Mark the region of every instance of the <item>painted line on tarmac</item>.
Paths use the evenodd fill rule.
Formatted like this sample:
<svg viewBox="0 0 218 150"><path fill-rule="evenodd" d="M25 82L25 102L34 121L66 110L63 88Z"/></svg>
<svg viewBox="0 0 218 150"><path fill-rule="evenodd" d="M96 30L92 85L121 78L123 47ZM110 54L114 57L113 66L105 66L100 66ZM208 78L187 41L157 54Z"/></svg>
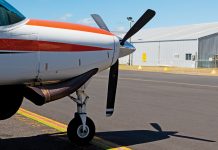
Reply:
<svg viewBox="0 0 218 150"><path fill-rule="evenodd" d="M18 111L18 115L19 114L26 117L41 123L45 125L55 129L61 132L66 132L67 126L68 125L65 125L56 121L53 120L39 115L26 110L22 108L21 107Z"/></svg>
<svg viewBox="0 0 218 150"><path fill-rule="evenodd" d="M61 132L66 132L67 130L67 125L61 123L51 119L45 117L29 111L22 108L21 107L18 111L18 115L19 114L26 117L36 121ZM122 146L121 146L111 142L95 136L91 143L101 148L109 150L130 150L132 149Z"/></svg>
<svg viewBox="0 0 218 150"><path fill-rule="evenodd" d="M162 83L174 84L179 85L195 86L202 87L214 88L218 88L218 86L209 85L197 84L186 83L184 82L185 83L179 82L165 81L151 80L140 79L134 78L129 78L119 77L120 80L130 80L134 81L147 82ZM103 76L96 76L97 78L102 79L106 79L109 77Z"/></svg>

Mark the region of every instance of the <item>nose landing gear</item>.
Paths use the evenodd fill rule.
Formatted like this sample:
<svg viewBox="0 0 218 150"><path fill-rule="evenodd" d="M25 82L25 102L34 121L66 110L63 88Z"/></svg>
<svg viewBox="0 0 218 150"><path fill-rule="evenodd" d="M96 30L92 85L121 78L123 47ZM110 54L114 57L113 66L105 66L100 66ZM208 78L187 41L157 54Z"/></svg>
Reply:
<svg viewBox="0 0 218 150"><path fill-rule="evenodd" d="M89 98L85 93L83 89L82 91L81 89L76 92L77 98L75 98L71 96L69 96L73 101L77 103L77 111L75 114L75 115L74 119L72 119L68 126L67 130L67 134L70 141L78 145L85 145L89 143L93 138L95 134L95 126L93 121L88 117L87 118L86 109L86 104ZM85 97L84 99L82 98Z"/></svg>

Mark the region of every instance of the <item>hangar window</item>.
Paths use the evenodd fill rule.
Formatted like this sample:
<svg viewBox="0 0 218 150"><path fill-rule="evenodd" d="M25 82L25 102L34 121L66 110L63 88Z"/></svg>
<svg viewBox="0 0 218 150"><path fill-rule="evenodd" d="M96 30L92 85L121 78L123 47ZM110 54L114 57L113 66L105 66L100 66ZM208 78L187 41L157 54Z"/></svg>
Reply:
<svg viewBox="0 0 218 150"><path fill-rule="evenodd" d="M0 26L4 26L14 24L19 22L25 19L26 18L13 7L9 4L4 1L0 0Z"/></svg>
<svg viewBox="0 0 218 150"><path fill-rule="evenodd" d="M188 54L190 53L186 54L186 60L192 60L192 54Z"/></svg>

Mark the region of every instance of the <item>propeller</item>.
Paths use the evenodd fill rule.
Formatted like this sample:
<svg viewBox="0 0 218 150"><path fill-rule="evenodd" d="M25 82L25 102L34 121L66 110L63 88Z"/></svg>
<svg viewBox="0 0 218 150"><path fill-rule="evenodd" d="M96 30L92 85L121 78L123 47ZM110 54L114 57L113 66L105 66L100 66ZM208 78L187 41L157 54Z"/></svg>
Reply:
<svg viewBox="0 0 218 150"><path fill-rule="evenodd" d="M112 115L114 111L114 107L116 95L117 84L118 78L119 62L119 60L117 60L117 61L112 67L111 65L109 76L108 88L107 103L106 116L108 117L112 116Z"/></svg>
<svg viewBox="0 0 218 150"><path fill-rule="evenodd" d="M110 32L110 31L105 23L101 17L97 14L91 14L92 17L96 23L99 27L100 28L102 29Z"/></svg>
<svg viewBox="0 0 218 150"><path fill-rule="evenodd" d="M131 43L126 42L126 41L139 31L142 27L150 21L155 15L155 11L148 9L133 26L127 33L124 37L123 39L118 37L120 39L120 56L119 58L134 52L135 48L131 45ZM115 64L111 66L109 76L108 88L107 103L106 114L108 117L112 115L114 111L114 107L115 103L117 86L118 76L119 64L119 60L117 60ZM101 17L97 14L92 14L91 16L99 27L104 30L110 31L105 23Z"/></svg>
<svg viewBox="0 0 218 150"><path fill-rule="evenodd" d="M148 9L140 18L127 33L121 41L120 45L124 45L127 40L135 34L143 27L155 16L156 12L150 9Z"/></svg>

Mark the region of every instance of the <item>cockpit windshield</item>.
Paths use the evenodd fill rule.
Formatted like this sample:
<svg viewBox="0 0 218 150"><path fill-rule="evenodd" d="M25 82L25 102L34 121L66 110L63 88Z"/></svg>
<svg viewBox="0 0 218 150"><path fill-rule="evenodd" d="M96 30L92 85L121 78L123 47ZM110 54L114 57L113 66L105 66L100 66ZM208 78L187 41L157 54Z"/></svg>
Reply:
<svg viewBox="0 0 218 150"><path fill-rule="evenodd" d="M17 10L12 6L4 0L0 0L0 26L5 26L14 24L19 22L25 19L25 16L24 16Z"/></svg>

